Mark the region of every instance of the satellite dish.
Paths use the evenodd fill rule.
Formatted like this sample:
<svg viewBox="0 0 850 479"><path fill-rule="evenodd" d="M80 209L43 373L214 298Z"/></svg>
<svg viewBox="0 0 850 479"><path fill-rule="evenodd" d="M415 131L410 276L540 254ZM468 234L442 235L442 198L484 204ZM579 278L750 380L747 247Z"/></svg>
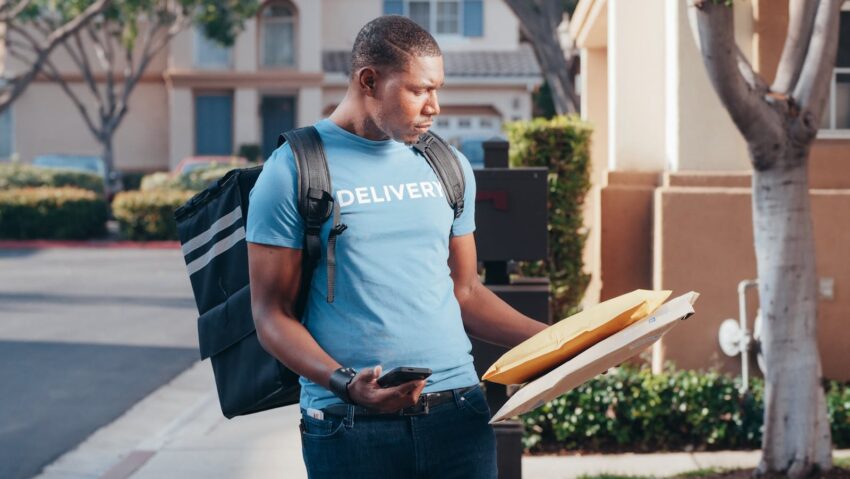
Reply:
<svg viewBox="0 0 850 479"><path fill-rule="evenodd" d="M741 354L744 340L744 331L740 328L738 320L733 319L726 319L721 324L718 335L718 338L721 349L727 356L735 356Z"/></svg>

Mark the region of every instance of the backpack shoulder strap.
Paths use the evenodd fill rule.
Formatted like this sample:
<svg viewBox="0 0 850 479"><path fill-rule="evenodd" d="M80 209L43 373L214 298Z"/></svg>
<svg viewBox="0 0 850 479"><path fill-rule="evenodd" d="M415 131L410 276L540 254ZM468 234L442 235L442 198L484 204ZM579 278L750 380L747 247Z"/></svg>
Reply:
<svg viewBox="0 0 850 479"><path fill-rule="evenodd" d="M454 211L455 218L461 217L464 207L465 179L460 162L446 141L433 132L429 131L420 136L420 139L412 146L418 151L423 154L442 184L446 199Z"/></svg>
<svg viewBox="0 0 850 479"><path fill-rule="evenodd" d="M302 282L296 305L296 313L300 316L303 312L313 273L321 257L321 240L320 233L322 225L333 215L334 223L328 242L328 302L333 302L335 256L334 251L336 237L347 227L339 224L339 208L333 199L330 175L321 139L315 127L309 126L284 132L278 137L277 147L289 142L293 153L298 175L298 202L299 212L305 222L305 244L302 268Z"/></svg>

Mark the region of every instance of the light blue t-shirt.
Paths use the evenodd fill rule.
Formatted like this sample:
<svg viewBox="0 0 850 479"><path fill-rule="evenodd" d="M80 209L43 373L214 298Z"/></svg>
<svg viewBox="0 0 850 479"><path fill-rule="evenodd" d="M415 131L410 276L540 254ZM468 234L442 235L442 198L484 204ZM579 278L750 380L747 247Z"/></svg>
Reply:
<svg viewBox="0 0 850 479"><path fill-rule="evenodd" d="M305 311L305 326L321 347L341 365L359 370L381 364L385 372L397 366L426 367L434 371L426 383L425 392L470 386L478 383L471 356L471 344L465 332L448 265L450 236L470 235L474 230L475 181L468 160L459 152L466 183L464 212L457 220L443 193L441 183L425 159L408 146L392 140L375 141L362 138L325 119L315 125L322 139L332 180L333 195L341 208L341 222L349 227L336 240L335 302L327 303L326 245L332 219L322 226L322 258L315 271ZM251 242L299 249L303 247L304 223L297 210L297 172L290 146L284 145L271 155L251 192L247 224L247 240ZM302 377L301 407L319 409L341 401L328 390Z"/></svg>

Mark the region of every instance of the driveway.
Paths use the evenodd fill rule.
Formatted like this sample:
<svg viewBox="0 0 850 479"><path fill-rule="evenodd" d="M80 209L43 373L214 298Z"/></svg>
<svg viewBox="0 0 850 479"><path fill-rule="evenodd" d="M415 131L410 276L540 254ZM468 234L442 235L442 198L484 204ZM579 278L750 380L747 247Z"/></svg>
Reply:
<svg viewBox="0 0 850 479"><path fill-rule="evenodd" d="M0 478L26 478L37 474L41 468L82 441L94 431L118 417L130 407L197 361L196 308L180 250L106 249L40 249L36 250L0 250L0 386Z"/></svg>

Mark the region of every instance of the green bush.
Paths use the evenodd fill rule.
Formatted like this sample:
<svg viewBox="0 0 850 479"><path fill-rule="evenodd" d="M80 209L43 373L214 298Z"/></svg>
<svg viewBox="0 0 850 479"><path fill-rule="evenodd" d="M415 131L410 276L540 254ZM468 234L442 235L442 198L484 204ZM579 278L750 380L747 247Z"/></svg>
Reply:
<svg viewBox="0 0 850 479"><path fill-rule="evenodd" d="M582 256L587 235L583 223L582 209L585 197L590 188L590 140L592 131L591 126L576 117L558 116L551 119L538 118L533 120L508 123L505 128L510 142L510 161L512 166L546 167L548 171L548 260L520 265L521 273L530 276L549 276L552 292L552 311L557 321L575 312L590 280L590 275L584 272Z"/></svg>
<svg viewBox="0 0 850 479"><path fill-rule="evenodd" d="M113 214L118 222L123 235L129 240L177 240L177 230L173 215L174 210L190 199L196 193L192 191L172 190L164 190L136 191L118 193L112 203Z"/></svg>
<svg viewBox="0 0 850 479"><path fill-rule="evenodd" d="M88 190L102 195L104 190L103 179L95 174L71 170L45 168L35 167L31 165L15 163L0 164L0 190L5 190L13 188L40 187L52 187L56 188L67 187L73 187Z"/></svg>
<svg viewBox="0 0 850 479"><path fill-rule="evenodd" d="M147 173L136 171L130 171L126 172L122 172L121 177L124 191L140 190L141 180L147 175Z"/></svg>
<svg viewBox="0 0 850 479"><path fill-rule="evenodd" d="M214 164L212 165L195 169L185 174L177 176L164 172L158 172L146 175L142 178L140 188L143 191L159 190L166 189L170 190L201 191L233 169L255 166L255 164L244 165L230 164Z"/></svg>
<svg viewBox="0 0 850 479"><path fill-rule="evenodd" d="M7 239L86 239L104 235L107 216L107 206L102 196L94 192L78 188L54 188L40 187L38 188L17 188L0 190L0 237Z"/></svg>
<svg viewBox="0 0 850 479"><path fill-rule="evenodd" d="M764 385L762 379L753 379L748 394L739 393L740 380L714 372L697 372L671 369L655 376L646 366L640 369L630 366L614 369L606 375L598 376L566 394L523 416L526 431L524 445L534 451L548 451L559 449L610 452L621 451L640 452L682 450L757 449L761 447ZM827 400L834 444L838 447L850 447L850 387L833 382L827 386Z"/></svg>

